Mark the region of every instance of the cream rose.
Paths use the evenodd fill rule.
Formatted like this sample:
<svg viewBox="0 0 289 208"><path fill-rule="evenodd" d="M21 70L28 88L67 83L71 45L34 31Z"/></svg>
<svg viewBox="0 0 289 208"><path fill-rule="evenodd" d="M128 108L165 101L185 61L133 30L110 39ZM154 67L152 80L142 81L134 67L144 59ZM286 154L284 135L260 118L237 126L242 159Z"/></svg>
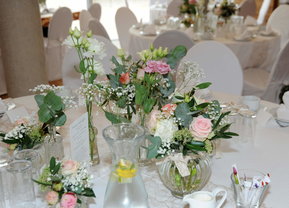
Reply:
<svg viewBox="0 0 289 208"><path fill-rule="evenodd" d="M166 142L170 142L172 139L174 134L178 129L177 125L176 124L172 118L168 119L160 120L157 122L156 129L154 136L159 136L164 144L165 141Z"/></svg>
<svg viewBox="0 0 289 208"><path fill-rule="evenodd" d="M189 129L194 137L195 137L195 139L199 141L203 141L208 137L212 130L212 125L211 120L202 116L197 116L199 117L194 118L192 122L189 127Z"/></svg>
<svg viewBox="0 0 289 208"><path fill-rule="evenodd" d="M63 162L62 165L62 173L64 176L69 175L76 173L78 168L79 168L79 166L78 162L71 160L67 160Z"/></svg>
<svg viewBox="0 0 289 208"><path fill-rule="evenodd" d="M50 191L46 194L45 199L49 205L54 205L58 202L58 198L59 196L57 192L54 191Z"/></svg>

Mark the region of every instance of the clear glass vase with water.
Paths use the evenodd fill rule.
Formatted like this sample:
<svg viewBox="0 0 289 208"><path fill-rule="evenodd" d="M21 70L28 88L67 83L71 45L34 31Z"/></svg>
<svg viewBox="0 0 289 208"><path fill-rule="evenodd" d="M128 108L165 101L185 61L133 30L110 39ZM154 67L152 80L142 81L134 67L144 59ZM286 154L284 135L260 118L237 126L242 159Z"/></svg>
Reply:
<svg viewBox="0 0 289 208"><path fill-rule="evenodd" d="M140 171L137 164L138 152L140 145L143 141L145 137L145 132L144 128L138 125L134 124L115 124L104 129L103 134L105 139L109 145L113 155L113 159L111 171L109 181L107 185L104 201L104 208L149 208L148 202L148 198L143 181L140 174Z"/></svg>

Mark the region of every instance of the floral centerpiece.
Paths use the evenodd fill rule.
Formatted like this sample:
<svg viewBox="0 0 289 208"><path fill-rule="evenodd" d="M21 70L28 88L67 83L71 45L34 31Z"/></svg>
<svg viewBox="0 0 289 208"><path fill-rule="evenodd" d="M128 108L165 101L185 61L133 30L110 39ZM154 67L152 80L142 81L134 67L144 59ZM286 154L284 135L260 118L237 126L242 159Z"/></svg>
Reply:
<svg viewBox="0 0 289 208"><path fill-rule="evenodd" d="M27 149L31 149L43 143L45 133L42 124L36 123L33 121L26 120L22 120L20 123L19 121L17 126L16 126L10 131L6 133L2 133L1 131L0 135L1 141L7 145L8 150L12 151L17 150Z"/></svg>
<svg viewBox="0 0 289 208"><path fill-rule="evenodd" d="M219 18L223 18L225 21L226 24L228 20L229 20L232 15L234 15L237 9L237 8L235 4L236 3L230 2L227 0L223 0L222 3L218 4L215 5L214 10L215 16L216 14Z"/></svg>
<svg viewBox="0 0 289 208"><path fill-rule="evenodd" d="M183 14L184 16L182 22L186 27L190 27L194 22L193 17L194 16L198 13L198 4L196 0L183 0L183 2L180 7L180 14Z"/></svg>
<svg viewBox="0 0 289 208"><path fill-rule="evenodd" d="M65 45L75 48L79 57L80 62L78 67L76 67L76 71L80 73L83 81L83 87L82 92L87 92L84 94L86 107L88 115L89 139L90 151L89 156L90 154L90 160L92 164L99 164L99 157L96 142L97 129L94 127L92 113L93 97L90 92L93 84L97 76L103 74L103 70L102 63L99 61L106 56L104 47L104 43L98 41L92 37L91 31L84 35L82 35L80 31L76 28L74 30L70 30L68 38L64 42Z"/></svg>
<svg viewBox="0 0 289 208"><path fill-rule="evenodd" d="M37 180L32 180L40 185L42 190L47 192L45 198L46 201L49 205L62 208L75 208L79 204L85 205L85 198L82 197L96 197L93 190L91 181L93 176L89 174L87 170L87 166L83 163L71 160L57 161L53 156L50 160L49 166L45 167ZM85 207L87 206L80 206Z"/></svg>
<svg viewBox="0 0 289 208"><path fill-rule="evenodd" d="M179 46L170 51L161 47L157 49L152 47L148 50L140 52L140 60L136 61L132 61L131 56L126 56L123 52L119 53L118 59L114 57L112 59L113 65L114 63L113 74L107 74L108 82L104 83L97 83L95 86L99 93L99 105L106 107L112 104L113 108L121 109L122 113L117 113L113 110L108 110L104 107L106 116L112 123L129 122L133 120L133 115L137 115L141 125L144 125L146 116L152 111L154 107L159 108L165 104L175 89L175 83L173 80L173 75L174 69L177 65L178 61L186 54L186 50L183 46Z"/></svg>
<svg viewBox="0 0 289 208"><path fill-rule="evenodd" d="M204 90L212 84L210 83L198 83L188 91L183 91L183 93L179 93L179 90L186 89L186 85L190 83L185 78L180 86L176 90L170 103L163 106L160 110L154 109L150 114L147 121L147 126L151 135L148 138L151 144L148 148L148 158L163 158L158 166L160 176L163 182L171 191L174 196L181 197L195 190L201 189L207 182L210 176L210 164L209 159L206 154L201 152L208 153L212 152L213 148L212 142L217 139L228 139L238 135L229 131L230 124L226 117L231 112L223 112L217 100L207 101L199 98L195 95L199 91ZM201 72L193 73L191 69L198 69L198 65L185 62L181 67L195 77L195 80L199 80L203 76Z"/></svg>

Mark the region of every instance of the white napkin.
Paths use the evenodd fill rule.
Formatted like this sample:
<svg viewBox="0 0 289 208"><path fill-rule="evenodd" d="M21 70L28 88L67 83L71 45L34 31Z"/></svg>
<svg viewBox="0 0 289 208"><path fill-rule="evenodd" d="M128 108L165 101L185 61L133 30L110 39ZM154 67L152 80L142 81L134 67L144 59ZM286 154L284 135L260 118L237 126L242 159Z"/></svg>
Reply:
<svg viewBox="0 0 289 208"><path fill-rule="evenodd" d="M252 37L252 32L246 29L243 33L234 37L234 39L239 41L239 40L243 41L241 40L250 40Z"/></svg>
<svg viewBox="0 0 289 208"><path fill-rule="evenodd" d="M155 25L146 25L143 29L143 33L146 34L156 34L156 30Z"/></svg>
<svg viewBox="0 0 289 208"><path fill-rule="evenodd" d="M142 27L143 26L142 19L140 19L140 22L139 22L133 26L135 29L138 29Z"/></svg>
<svg viewBox="0 0 289 208"><path fill-rule="evenodd" d="M248 26L253 26L257 25L257 21L254 17L250 16L247 16L244 22L245 25Z"/></svg>
<svg viewBox="0 0 289 208"><path fill-rule="evenodd" d="M269 121L273 118L271 114L263 108L261 108L258 112L256 117L257 125L263 127L267 126L268 121Z"/></svg>
<svg viewBox="0 0 289 208"><path fill-rule="evenodd" d="M261 31L261 35L267 36L274 35L277 33L272 29L270 25L267 25L266 30L265 31Z"/></svg>
<svg viewBox="0 0 289 208"><path fill-rule="evenodd" d="M289 110L289 91L288 91L284 93L282 98L285 105Z"/></svg>

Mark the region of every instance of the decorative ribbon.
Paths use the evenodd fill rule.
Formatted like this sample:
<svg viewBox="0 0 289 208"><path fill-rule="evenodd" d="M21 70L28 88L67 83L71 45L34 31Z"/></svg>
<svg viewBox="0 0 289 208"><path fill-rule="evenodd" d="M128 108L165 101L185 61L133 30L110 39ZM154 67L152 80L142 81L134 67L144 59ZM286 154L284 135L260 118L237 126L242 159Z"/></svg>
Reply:
<svg viewBox="0 0 289 208"><path fill-rule="evenodd" d="M178 154L174 154L167 157L164 161L164 162L173 161L175 164L179 172L182 177L185 177L190 175L190 173L187 163L188 165L188 161L192 158L188 156L186 156L184 157L182 153L176 153Z"/></svg>

